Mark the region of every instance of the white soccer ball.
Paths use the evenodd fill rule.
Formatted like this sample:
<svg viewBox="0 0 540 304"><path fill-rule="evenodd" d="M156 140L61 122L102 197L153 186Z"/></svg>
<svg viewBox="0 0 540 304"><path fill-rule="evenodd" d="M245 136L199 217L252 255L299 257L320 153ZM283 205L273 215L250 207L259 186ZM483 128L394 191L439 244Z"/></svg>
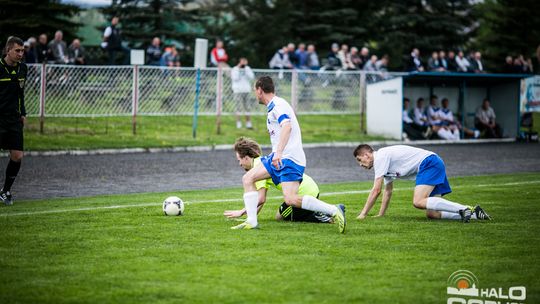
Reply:
<svg viewBox="0 0 540 304"><path fill-rule="evenodd" d="M184 203L179 197L175 196L171 196L171 197L166 198L163 203L163 211L165 215L174 216L183 215L184 211Z"/></svg>

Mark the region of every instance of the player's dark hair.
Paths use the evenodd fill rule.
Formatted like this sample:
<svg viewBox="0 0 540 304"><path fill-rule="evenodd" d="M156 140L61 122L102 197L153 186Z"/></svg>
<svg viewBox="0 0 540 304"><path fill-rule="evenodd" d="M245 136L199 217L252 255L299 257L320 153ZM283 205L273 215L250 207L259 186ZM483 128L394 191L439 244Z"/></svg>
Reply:
<svg viewBox="0 0 540 304"><path fill-rule="evenodd" d="M424 101L424 98L421 97L417 99L416 103L419 104L419 103Z"/></svg>
<svg viewBox="0 0 540 304"><path fill-rule="evenodd" d="M274 93L274 84L272 78L269 76L261 76L257 81L255 85L255 89L260 88L262 89L264 93Z"/></svg>
<svg viewBox="0 0 540 304"><path fill-rule="evenodd" d="M14 45L18 45L23 46L24 44L23 40L19 38L14 36L9 36L6 43L4 52L7 54L7 53Z"/></svg>
<svg viewBox="0 0 540 304"><path fill-rule="evenodd" d="M238 153L241 158L248 156L252 158L256 158L260 156L262 153L262 151L258 143L252 139L245 137L239 137L236 141L234 145L234 151Z"/></svg>
<svg viewBox="0 0 540 304"><path fill-rule="evenodd" d="M372 153L374 151L372 147L369 145L365 144L361 144L356 148L355 149L353 153L354 157L356 157L359 155L363 154L364 152L368 152Z"/></svg>

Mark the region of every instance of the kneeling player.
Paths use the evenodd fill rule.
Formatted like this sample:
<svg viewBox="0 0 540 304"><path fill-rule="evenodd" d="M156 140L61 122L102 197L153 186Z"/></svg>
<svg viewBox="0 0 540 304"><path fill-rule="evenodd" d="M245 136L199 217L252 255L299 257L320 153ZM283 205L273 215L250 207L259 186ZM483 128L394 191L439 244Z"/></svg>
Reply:
<svg viewBox="0 0 540 304"><path fill-rule="evenodd" d="M241 137L235 141L234 149L239 164L246 172L256 166L262 165L260 159L262 151L258 143L251 139ZM332 217L323 213L303 209L288 205L284 202L279 208L275 216L276 220L295 221L322 223L333 223ZM258 181L255 185L259 195L259 199L257 213L261 210L266 200L267 189L271 186L281 190L281 187L274 184L271 178ZM300 195L309 195L315 197L319 197L319 188L312 178L305 174L298 190ZM235 218L243 216L246 212L245 208L240 210L228 210L223 213L227 218Z"/></svg>
<svg viewBox="0 0 540 304"><path fill-rule="evenodd" d="M490 216L479 206L472 207L444 199L440 196L450 193L451 189L447 179L444 162L436 153L427 150L403 145L390 146L374 151L370 145L360 145L352 152L359 164L366 169L374 169L375 173L374 183L364 207L357 218L364 219L374 204L382 189L384 182L384 189L381 206L378 216L384 216L385 212L389 205L392 194L394 180L400 178L414 178L417 182L414 190L413 205L419 209L425 209L427 218L461 220L468 223L470 219L491 220Z"/></svg>

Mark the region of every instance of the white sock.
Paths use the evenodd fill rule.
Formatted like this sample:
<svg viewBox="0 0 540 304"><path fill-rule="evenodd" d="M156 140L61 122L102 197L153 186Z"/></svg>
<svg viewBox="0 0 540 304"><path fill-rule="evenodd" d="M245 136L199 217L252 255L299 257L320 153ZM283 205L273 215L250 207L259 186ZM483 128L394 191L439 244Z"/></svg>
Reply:
<svg viewBox="0 0 540 304"><path fill-rule="evenodd" d="M314 196L305 195L302 200L302 207L300 208L312 211L319 212L333 216L337 211L337 207L334 205L329 204L317 199L318 198L312 197Z"/></svg>
<svg viewBox="0 0 540 304"><path fill-rule="evenodd" d="M451 212L441 211L441 219L457 220L461 220L461 215L460 217L459 213L455 213Z"/></svg>
<svg viewBox="0 0 540 304"><path fill-rule="evenodd" d="M443 211L441 211L441 219L459 220L461 220L461 215L460 217L459 213L455 213ZM471 219L475 219L476 220L477 218L475 213L474 212L471 216Z"/></svg>
<svg viewBox="0 0 540 304"><path fill-rule="evenodd" d="M246 222L253 226L253 227L257 225L258 224L257 217L258 196L258 192L256 191L250 191L252 192L247 192L243 195L247 216Z"/></svg>
<svg viewBox="0 0 540 304"><path fill-rule="evenodd" d="M443 128L441 128L437 133L438 136L446 140L450 140L453 139L453 135L450 131Z"/></svg>
<svg viewBox="0 0 540 304"><path fill-rule="evenodd" d="M447 200L440 197L429 197L427 200L426 209L429 209L437 211L444 211L454 213L458 213L460 209L461 210L467 208L467 207L458 203L452 202Z"/></svg>

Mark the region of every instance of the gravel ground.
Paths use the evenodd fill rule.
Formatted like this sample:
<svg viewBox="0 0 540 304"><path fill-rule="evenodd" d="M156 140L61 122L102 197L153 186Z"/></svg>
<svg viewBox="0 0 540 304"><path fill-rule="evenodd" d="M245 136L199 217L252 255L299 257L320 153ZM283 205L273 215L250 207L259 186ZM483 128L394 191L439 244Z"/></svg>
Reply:
<svg viewBox="0 0 540 304"><path fill-rule="evenodd" d="M213 151L211 152L145 153L75 156L71 155L59 156L26 156L23 161L23 166L12 190L17 200L87 196L105 194L120 194L146 192L179 191L240 186L242 171L238 164L232 151ZM449 177L505 173L530 172L540 172L540 144L506 143L487 143L483 144L426 145L421 147L438 153L446 163ZM306 173L310 175L319 183L328 183L372 180L373 172L360 168L352 156L353 148L305 148L308 164ZM0 170L4 170L8 158L4 156L0 161Z"/></svg>

